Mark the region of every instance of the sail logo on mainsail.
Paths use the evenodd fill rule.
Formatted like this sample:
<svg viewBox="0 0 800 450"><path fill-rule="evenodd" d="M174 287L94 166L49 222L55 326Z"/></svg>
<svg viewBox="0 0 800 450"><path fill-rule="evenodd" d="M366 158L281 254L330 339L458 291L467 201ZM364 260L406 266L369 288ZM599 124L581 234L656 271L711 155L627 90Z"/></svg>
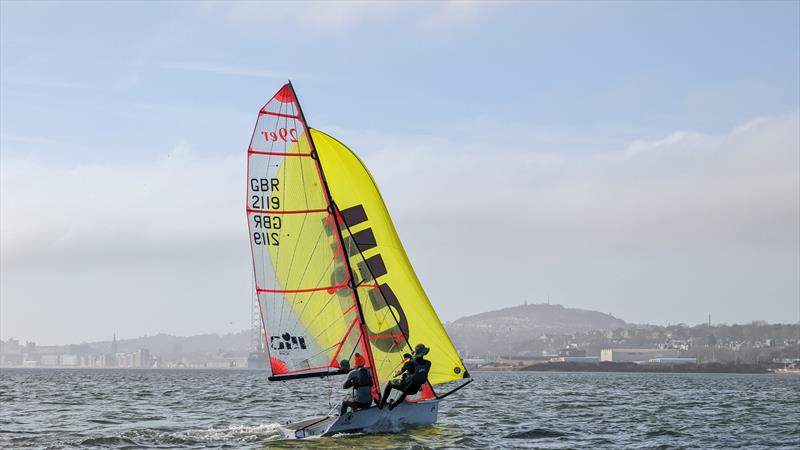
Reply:
<svg viewBox="0 0 800 450"><path fill-rule="evenodd" d="M307 349L305 338L305 336L294 336L288 333L284 333L279 336L270 336L270 347L275 350L303 350Z"/></svg>
<svg viewBox="0 0 800 450"><path fill-rule="evenodd" d="M367 257L362 254L378 246L374 233L371 228L366 227L345 237L345 246L348 250L348 257L353 257L360 254L364 258L358 258L356 265L362 279L360 283L374 282L375 286L368 291L371 309L377 313L388 312L396 321L396 325L384 330L374 330L370 327L370 323L366 323L373 345L384 352L391 353L402 351L405 346L402 342L407 341L409 334L408 320L400 302L388 283L379 283L379 278L388 274L388 270L380 253ZM339 211L347 230L363 224L368 224L368 218L363 205L359 204Z"/></svg>

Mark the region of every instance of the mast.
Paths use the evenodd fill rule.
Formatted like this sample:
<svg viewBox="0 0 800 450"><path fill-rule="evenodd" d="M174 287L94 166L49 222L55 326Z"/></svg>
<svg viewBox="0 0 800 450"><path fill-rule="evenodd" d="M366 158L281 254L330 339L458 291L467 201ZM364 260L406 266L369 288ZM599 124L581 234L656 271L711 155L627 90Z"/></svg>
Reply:
<svg viewBox="0 0 800 450"><path fill-rule="evenodd" d="M351 290L355 303L358 314L359 327L361 332L362 348L368 359L373 380L373 395L380 395L380 383L378 379L377 373L367 331L362 307L354 281L354 276L346 250L344 247L344 240L340 229L338 209L334 202L318 155L305 117L297 95L290 80L289 79L288 85L295 100L300 118L305 127L305 131L310 145L312 159L315 161L326 197L328 201L328 207L333 219L336 233L349 280L348 281L348 286Z"/></svg>

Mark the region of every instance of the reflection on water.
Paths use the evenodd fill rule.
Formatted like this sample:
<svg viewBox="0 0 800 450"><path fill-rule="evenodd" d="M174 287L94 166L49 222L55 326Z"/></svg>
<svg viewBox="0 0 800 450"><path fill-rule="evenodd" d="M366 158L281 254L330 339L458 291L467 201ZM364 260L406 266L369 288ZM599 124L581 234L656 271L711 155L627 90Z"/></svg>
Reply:
<svg viewBox="0 0 800 450"><path fill-rule="evenodd" d="M800 438L800 377L765 375L563 373L475 373L476 382L442 402L438 424L394 434L346 435L302 441L280 441L279 424L317 414L325 414L336 407L342 393L339 379L269 383L264 373L244 371L182 371L44 370L22 369L0 371L0 448L44 447L55 448L90 447L113 448L157 447L166 448L328 448L506 448L737 447L799 448Z"/></svg>

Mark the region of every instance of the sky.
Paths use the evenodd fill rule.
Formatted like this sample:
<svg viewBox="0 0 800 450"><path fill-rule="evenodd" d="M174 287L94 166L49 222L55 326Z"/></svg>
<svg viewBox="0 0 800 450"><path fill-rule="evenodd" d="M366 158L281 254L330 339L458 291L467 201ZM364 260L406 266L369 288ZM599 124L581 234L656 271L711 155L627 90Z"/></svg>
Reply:
<svg viewBox="0 0 800 450"><path fill-rule="evenodd" d="M183 335L241 330L250 327L252 275L244 207L246 149L258 109L291 78L310 125L340 138L365 161L380 188L416 272L443 321L511 305L547 302L606 312L634 323L702 323L711 314L713 323L796 322L800 319L800 2L296 2L25 2L0 0L0 337L56 344L164 333Z"/></svg>

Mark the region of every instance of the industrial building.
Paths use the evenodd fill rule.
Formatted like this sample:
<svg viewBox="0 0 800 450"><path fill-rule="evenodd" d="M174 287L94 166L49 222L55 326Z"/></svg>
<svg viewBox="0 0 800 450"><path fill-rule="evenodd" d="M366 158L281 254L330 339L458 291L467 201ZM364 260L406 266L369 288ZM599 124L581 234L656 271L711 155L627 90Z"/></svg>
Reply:
<svg viewBox="0 0 800 450"><path fill-rule="evenodd" d="M599 364L600 359L599 357L575 356L560 356L558 357L554 357L549 360L551 362L581 363Z"/></svg>
<svg viewBox="0 0 800 450"><path fill-rule="evenodd" d="M679 351L674 349L647 349L625 348L619 349L605 349L601 350L600 360L611 362L646 362L653 359L672 358L678 358L680 355Z"/></svg>

